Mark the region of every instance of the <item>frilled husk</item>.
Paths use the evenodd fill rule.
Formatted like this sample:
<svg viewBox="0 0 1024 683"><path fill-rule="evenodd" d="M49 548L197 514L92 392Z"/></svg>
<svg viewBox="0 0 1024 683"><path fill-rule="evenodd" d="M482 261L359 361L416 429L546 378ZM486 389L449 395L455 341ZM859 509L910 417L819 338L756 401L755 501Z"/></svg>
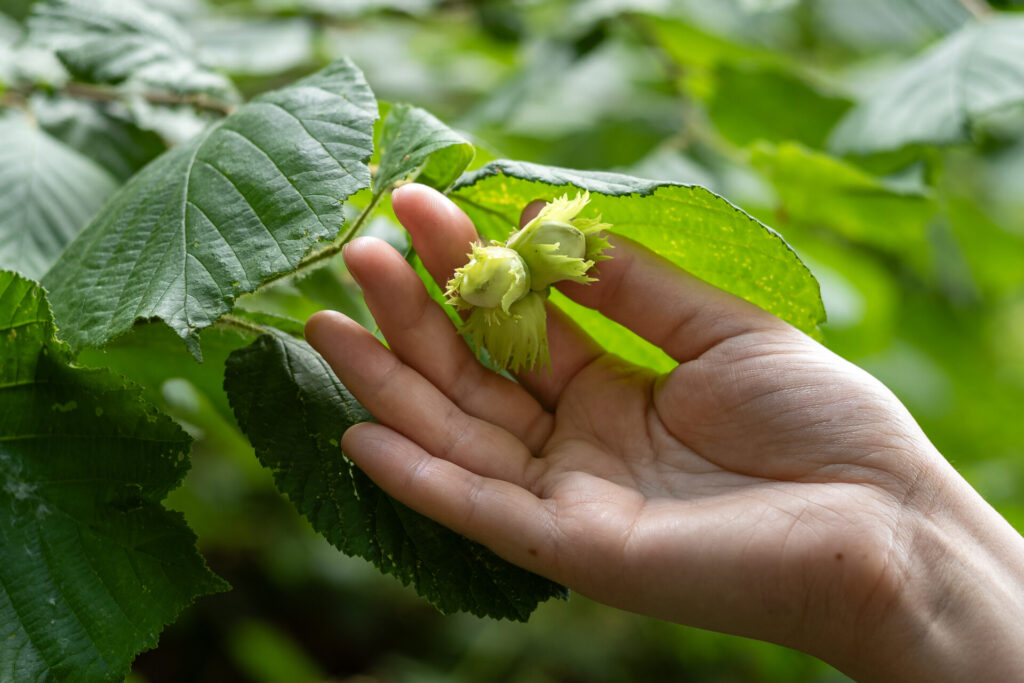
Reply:
<svg viewBox="0 0 1024 683"><path fill-rule="evenodd" d="M539 365L550 367L546 327L545 302L547 298L547 292L531 292L511 306L508 312L495 308L474 308L462 327L462 331L470 336L476 348L486 348L496 369L517 372L521 369L532 369Z"/></svg>

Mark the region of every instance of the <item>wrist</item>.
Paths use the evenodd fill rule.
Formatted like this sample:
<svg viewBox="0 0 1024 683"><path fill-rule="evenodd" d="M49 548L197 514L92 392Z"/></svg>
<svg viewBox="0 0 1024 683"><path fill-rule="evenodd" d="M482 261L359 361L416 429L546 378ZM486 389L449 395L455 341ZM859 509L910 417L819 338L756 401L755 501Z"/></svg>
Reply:
<svg viewBox="0 0 1024 683"><path fill-rule="evenodd" d="M852 648L829 660L857 679L950 681L971 680L1017 680L1024 675L1024 589L1024 539L943 460L912 500L905 504L897 548L893 554L894 579L869 609L864 636L854 642Z"/></svg>

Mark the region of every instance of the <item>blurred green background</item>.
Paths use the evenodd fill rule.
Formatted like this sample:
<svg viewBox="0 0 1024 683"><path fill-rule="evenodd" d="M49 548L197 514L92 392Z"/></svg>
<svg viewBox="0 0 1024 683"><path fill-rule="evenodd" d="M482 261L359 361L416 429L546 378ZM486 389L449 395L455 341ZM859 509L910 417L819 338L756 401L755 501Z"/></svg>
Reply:
<svg viewBox="0 0 1024 683"><path fill-rule="evenodd" d="M478 165L498 157L702 184L781 231L818 277L830 319L823 332L826 345L880 377L906 403L945 456L1018 530L1024 527L1024 97L970 116L943 136L914 135L929 107L913 109L915 91L901 92L881 118L859 119L856 112L909 74L942 80L948 42L993 20L1013 20L1022 3L945 0L597 0L580 2L388 0L159 0L158 4L186 27L204 61L227 73L247 96L289 81L347 54L363 69L378 98L422 105L474 142ZM137 659L131 681L412 681L834 681L846 678L813 658L771 645L671 625L602 607L579 597L543 605L527 624L487 621L464 615L445 616L362 561L345 558L312 531L274 487L230 417L220 387L173 378L162 386L164 404L197 437L191 474L168 503L184 512L212 569L235 586L232 592L202 599L163 634L159 647ZM368 322L356 289L339 262L300 281L287 281L247 298L243 305L303 319L322 306L341 308ZM997 56L1024 81L1024 42L1009 39ZM185 136L202 122L187 112L159 127L163 140ZM401 245L405 238L385 208L368 229ZM30 2L6 2L0 31L14 32ZM958 86L967 91L986 77L968 72Z"/></svg>

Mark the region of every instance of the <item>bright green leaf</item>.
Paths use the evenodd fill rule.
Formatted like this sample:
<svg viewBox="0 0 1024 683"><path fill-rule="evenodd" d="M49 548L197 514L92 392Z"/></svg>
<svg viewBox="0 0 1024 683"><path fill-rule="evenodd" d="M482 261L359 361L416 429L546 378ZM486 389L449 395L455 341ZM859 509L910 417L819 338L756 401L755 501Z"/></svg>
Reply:
<svg viewBox="0 0 1024 683"><path fill-rule="evenodd" d="M899 68L876 86L840 123L831 136L830 145L836 152L870 154L916 144L942 145L968 141L985 117L1013 105L1024 105L1024 16L1003 15L967 25Z"/></svg>
<svg viewBox="0 0 1024 683"><path fill-rule="evenodd" d="M361 557L414 588L443 612L466 611L482 616L525 620L540 601L566 595L562 587L503 561L487 549L460 536L388 497L343 455L339 446L343 433L353 424L373 419L338 380L324 360L303 341L278 332L259 337L253 344L232 354L228 361L225 386L239 422L250 438L262 463L273 472L277 485L319 532L344 553Z"/></svg>
<svg viewBox="0 0 1024 683"><path fill-rule="evenodd" d="M89 159L53 138L24 116L12 112L0 117L0 268L12 269L34 278L44 274L64 248L95 214L103 202L117 188L117 182L109 173Z"/></svg>
<svg viewBox="0 0 1024 683"><path fill-rule="evenodd" d="M198 354L195 334L231 309L234 299L276 275L291 272L316 243L335 238L343 220L343 200L370 183L367 166L377 105L359 70L346 59L286 87L260 96L188 144L165 153L128 182L68 248L46 277L63 337L75 349L88 345L100 346L128 330L137 319L162 318Z"/></svg>
<svg viewBox="0 0 1024 683"><path fill-rule="evenodd" d="M0 680L121 681L136 653L156 646L159 632L198 596L225 589L225 584L209 572L195 548L195 538L179 514L166 511L159 502L180 483L187 469L188 436L110 373L69 368L67 348L54 340L54 328L41 287L12 273L0 273L0 338L4 338L0 382L0 537L5 545L0 578Z"/></svg>
<svg viewBox="0 0 1024 683"><path fill-rule="evenodd" d="M517 224L520 210L536 198L549 200L566 192L571 194L584 189L592 194L588 209L613 226L612 232L631 238L702 279L758 305L808 333L816 334L816 326L824 320L824 311L815 279L780 235L720 197L701 187L645 180L620 174L576 171L513 161L497 161L466 175L456 183L450 196L465 209L483 235L490 239L505 239Z"/></svg>
<svg viewBox="0 0 1024 683"><path fill-rule="evenodd" d="M471 162L474 155L474 148L471 144L425 110L405 104L395 104L383 122L380 141L381 153L379 169L374 180L375 189L385 188L395 182L408 178L442 190L447 189Z"/></svg>

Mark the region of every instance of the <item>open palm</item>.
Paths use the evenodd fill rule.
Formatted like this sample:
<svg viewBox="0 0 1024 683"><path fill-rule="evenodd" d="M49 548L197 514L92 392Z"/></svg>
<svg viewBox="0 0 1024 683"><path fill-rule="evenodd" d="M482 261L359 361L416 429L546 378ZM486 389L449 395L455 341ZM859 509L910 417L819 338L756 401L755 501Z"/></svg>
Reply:
<svg viewBox="0 0 1024 683"><path fill-rule="evenodd" d="M579 327L552 307L549 312L552 369L522 374L516 383L481 366L401 256L381 241L361 238L346 247L345 256L391 349L341 314L325 312L311 318L306 335L354 394L381 422L354 426L343 438L344 451L391 495L525 567L608 604L687 624L758 637L811 650L831 624L868 633L900 587L901 510L912 503L925 458L938 457L905 409L881 384L775 317L689 275L627 240L615 238L612 259L601 264L598 283L564 286L561 291L654 342L680 363L673 372L662 376L603 352ZM462 262L476 233L469 219L443 195L415 184L396 191L392 202L429 271L442 284Z"/></svg>

